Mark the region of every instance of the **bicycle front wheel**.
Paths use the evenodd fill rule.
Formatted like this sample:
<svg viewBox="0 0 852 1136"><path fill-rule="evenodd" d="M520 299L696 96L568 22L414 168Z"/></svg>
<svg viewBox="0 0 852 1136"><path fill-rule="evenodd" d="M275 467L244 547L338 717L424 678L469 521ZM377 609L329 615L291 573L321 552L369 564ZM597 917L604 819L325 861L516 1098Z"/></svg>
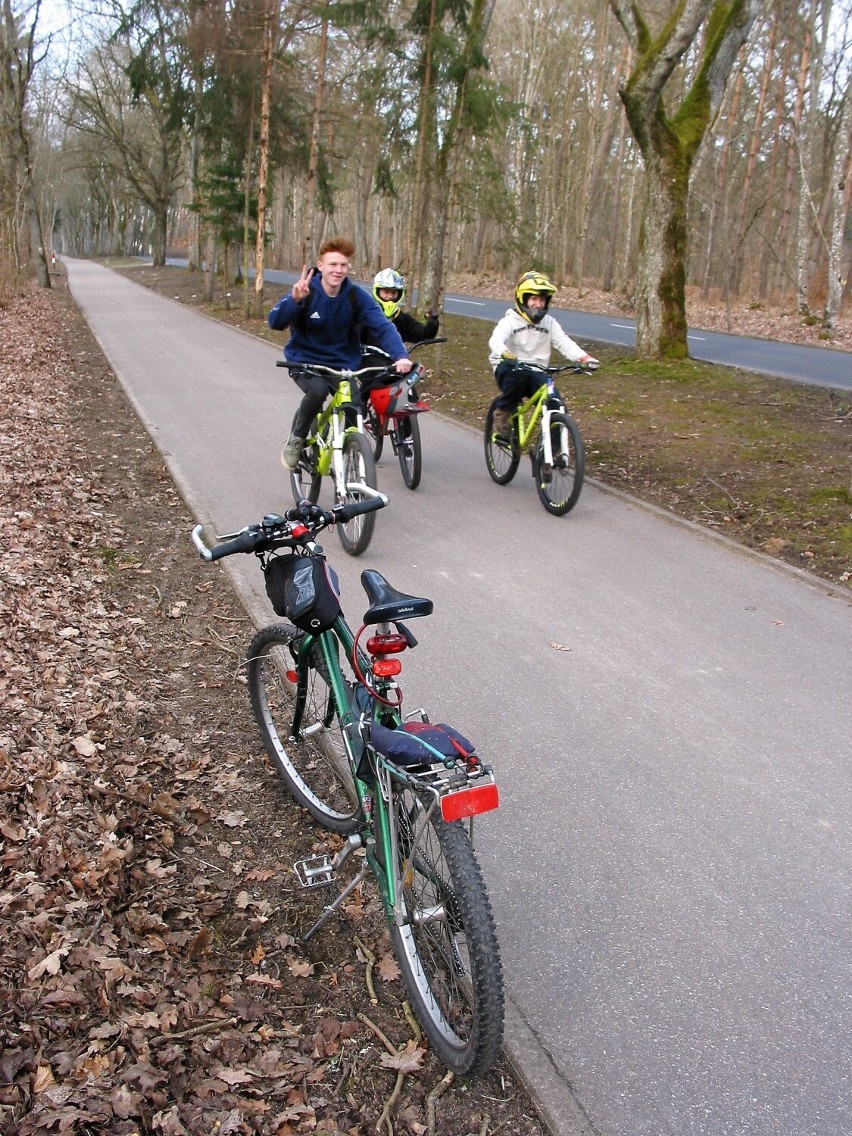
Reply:
<svg viewBox="0 0 852 1136"><path fill-rule="evenodd" d="M416 489L420 483L422 472L422 454L419 422L416 415L407 415L396 419L394 435L397 453L403 479L407 487L412 490Z"/></svg>
<svg viewBox="0 0 852 1136"><path fill-rule="evenodd" d="M321 484L321 476L316 467L317 457L317 448L313 445L309 445L303 451L296 468L290 472L291 490L296 504L305 499L316 505L319 497Z"/></svg>
<svg viewBox="0 0 852 1136"><path fill-rule="evenodd" d="M402 888L403 923L391 925L392 940L404 983L417 1017L441 1062L459 1077L485 1074L498 1058L503 1034L504 1003L502 969L493 918L483 879L467 834L461 823L448 824L434 813L424 825L425 809L418 796L409 789L397 786L392 797L397 834L397 866Z"/></svg>
<svg viewBox="0 0 852 1136"><path fill-rule="evenodd" d="M489 474L497 484L502 485L508 484L512 479L517 471L520 460L520 454L515 443L514 436L510 445L498 444L494 437L494 413L496 406L496 399L487 412L484 435L485 459Z"/></svg>
<svg viewBox="0 0 852 1136"><path fill-rule="evenodd" d="M299 805L306 809L319 824L333 832L348 834L357 827L357 801L350 766L342 735L343 727L337 714L328 671L319 643L312 646L304 690L305 706L296 735L292 731L298 689L287 675L294 673L303 632L289 625L272 625L258 632L251 642L248 654L247 679L252 709L263 743L277 773Z"/></svg>
<svg viewBox="0 0 852 1136"><path fill-rule="evenodd" d="M342 462L343 466L343 484L337 486L337 499L344 502L359 501L371 495L363 492L363 488L377 489L377 480L375 462L370 446L362 433L346 433L343 444ZM363 553L368 546L374 529L375 512L361 515L344 524L337 524L337 528L343 548L349 555L357 556Z"/></svg>
<svg viewBox="0 0 852 1136"><path fill-rule="evenodd" d="M550 428L553 462L552 466L546 466L543 440L539 441L533 459L533 472L539 497L546 510L555 515L564 515L572 509L580 496L584 475L584 448L578 427L568 415L563 413L553 413L550 419Z"/></svg>

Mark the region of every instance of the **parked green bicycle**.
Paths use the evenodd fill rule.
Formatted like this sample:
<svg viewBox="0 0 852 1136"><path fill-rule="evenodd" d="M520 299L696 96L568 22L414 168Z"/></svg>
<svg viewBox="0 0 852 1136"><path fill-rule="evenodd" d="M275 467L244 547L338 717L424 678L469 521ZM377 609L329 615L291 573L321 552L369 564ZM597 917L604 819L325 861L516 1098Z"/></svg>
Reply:
<svg viewBox="0 0 852 1136"><path fill-rule="evenodd" d="M394 374L393 367L369 367L355 371L334 369L320 364L290 364L279 360L276 365L288 367L291 374L319 375L337 380L337 389L315 420L311 436L307 438L296 467L290 474L291 487L295 503L306 500L316 504L320 494L322 476L329 476L333 482L335 503L340 504L378 497L376 466L372 447L365 434L357 397L359 377L387 372ZM350 521L336 525L343 549L352 556L361 555L370 544L376 516L372 513L357 515Z"/></svg>
<svg viewBox="0 0 852 1136"><path fill-rule="evenodd" d="M341 612L336 579L314 537L322 530L384 506L388 499L381 497L335 506L329 513L305 500L284 516L270 515L208 549L197 525L192 539L205 561L243 552L258 556L274 609L291 620L259 630L249 645L247 679L253 713L269 758L295 800L323 827L346 838L337 856L315 855L295 865L295 874L305 889L336 885L343 888L302 938L309 940L371 874L375 878L393 947L412 1007L438 1058L458 1076L485 1074L497 1058L502 1041L504 1002L501 961L490 903L472 845L473 817L497 807L499 798L493 772L463 735L446 724L432 725L422 708L402 716L401 653L418 644L406 623L432 613L433 601L397 591L375 570L360 574L368 605L361 628L354 634Z"/></svg>
<svg viewBox="0 0 852 1136"><path fill-rule="evenodd" d="M523 453L528 453L539 498L547 511L555 515L564 515L576 505L582 489L585 465L583 442L578 427L569 414L555 387L554 375L563 371L586 374L588 369L579 364L544 366L528 363L529 369L543 373L547 377L531 396L520 404L511 418L511 437L507 440L498 438L494 431L494 413L498 399L493 401L487 412L484 435L485 459L490 476L498 485L508 484L516 474Z"/></svg>

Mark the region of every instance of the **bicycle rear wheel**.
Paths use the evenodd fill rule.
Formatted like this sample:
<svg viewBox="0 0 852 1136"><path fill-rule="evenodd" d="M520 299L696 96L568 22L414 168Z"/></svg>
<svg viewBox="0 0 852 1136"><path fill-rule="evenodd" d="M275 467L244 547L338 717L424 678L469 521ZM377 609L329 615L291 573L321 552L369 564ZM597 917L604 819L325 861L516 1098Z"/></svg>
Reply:
<svg viewBox="0 0 852 1136"><path fill-rule="evenodd" d="M303 632L289 625L272 625L261 630L252 639L248 653L247 680L253 713L264 745L276 771L296 801L324 828L343 834L351 833L357 825L357 798L342 734L343 726L337 715L327 668L319 643L312 646L305 688L305 706L297 737L292 735L297 689L287 675L294 672Z"/></svg>
<svg viewBox="0 0 852 1136"><path fill-rule="evenodd" d="M365 431L373 447L373 454L375 462L379 462L383 449L384 437L379 416L375 409L370 405L364 419Z"/></svg>
<svg viewBox="0 0 852 1136"><path fill-rule="evenodd" d="M512 479L517 471L520 460L520 456L514 435L515 428L513 423L513 436L511 445L499 444L494 440L494 412L496 405L496 399L492 403L487 413L484 434L485 459L490 476L497 484L502 485L508 484Z"/></svg>
<svg viewBox="0 0 852 1136"><path fill-rule="evenodd" d="M501 962L492 913L482 876L465 829L459 822L448 824L435 812L424 825L425 809L419 797L408 788L395 786L393 804L397 833L397 861L402 890L404 923L390 927L392 939L404 982L416 1015L442 1064L459 1076L474 1076L486 1073L498 1057L503 1035L504 1000Z"/></svg>
<svg viewBox="0 0 852 1136"><path fill-rule="evenodd" d="M394 433L395 445L403 479L407 487L412 490L416 489L420 483L422 472L422 452L419 422L416 415L407 415L396 418Z"/></svg>
<svg viewBox="0 0 852 1136"><path fill-rule="evenodd" d="M346 433L343 444L343 484L337 486L337 500L346 502L359 501L370 495L355 487L361 486L376 490L377 482L375 462L370 446L362 433ZM358 556L366 550L372 537L375 521L375 513L368 513L354 518L350 521L336 526L343 548L349 555Z"/></svg>
<svg viewBox="0 0 852 1136"><path fill-rule="evenodd" d="M555 515L564 515L572 509L580 496L584 475L584 448L578 427L566 413L553 413L550 420L550 427L553 461L552 467L545 466L543 440L540 440L533 456L533 472L539 497L546 510Z"/></svg>
<svg viewBox="0 0 852 1136"><path fill-rule="evenodd" d="M307 445L303 451L296 468L290 472L291 489L296 505L304 498L315 504L318 500L321 486L321 476L316 468L317 452L315 445Z"/></svg>

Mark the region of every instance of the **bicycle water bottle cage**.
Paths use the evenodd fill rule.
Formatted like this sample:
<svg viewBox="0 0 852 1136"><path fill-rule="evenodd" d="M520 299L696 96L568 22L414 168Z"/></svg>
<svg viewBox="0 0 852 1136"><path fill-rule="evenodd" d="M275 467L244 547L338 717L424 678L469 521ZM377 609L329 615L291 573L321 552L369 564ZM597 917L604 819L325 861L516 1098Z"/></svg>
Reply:
<svg viewBox="0 0 852 1136"><path fill-rule="evenodd" d="M366 626L385 622L394 622L433 614L433 602L429 599L411 596L394 589L378 571L370 569L362 572L361 581L370 604L362 619Z"/></svg>

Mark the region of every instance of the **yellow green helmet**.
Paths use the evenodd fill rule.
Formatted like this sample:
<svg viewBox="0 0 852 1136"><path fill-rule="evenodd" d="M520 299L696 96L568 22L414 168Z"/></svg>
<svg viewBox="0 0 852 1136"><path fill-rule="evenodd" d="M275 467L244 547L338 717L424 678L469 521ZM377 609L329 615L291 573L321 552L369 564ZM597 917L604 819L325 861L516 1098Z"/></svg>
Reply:
<svg viewBox="0 0 852 1136"><path fill-rule="evenodd" d="M386 268L375 275L373 287L373 295L388 319L392 321L399 311L405 290L405 281L401 274L391 268ZM397 293L394 299L388 300L382 299L378 294L379 290L389 290Z"/></svg>
<svg viewBox="0 0 852 1136"><path fill-rule="evenodd" d="M515 307L519 314L525 319L532 323L538 323L548 311L551 299L557 289L545 274L535 271L528 271L522 275L515 289ZM529 311L525 300L532 294L543 296L546 305L540 310Z"/></svg>

